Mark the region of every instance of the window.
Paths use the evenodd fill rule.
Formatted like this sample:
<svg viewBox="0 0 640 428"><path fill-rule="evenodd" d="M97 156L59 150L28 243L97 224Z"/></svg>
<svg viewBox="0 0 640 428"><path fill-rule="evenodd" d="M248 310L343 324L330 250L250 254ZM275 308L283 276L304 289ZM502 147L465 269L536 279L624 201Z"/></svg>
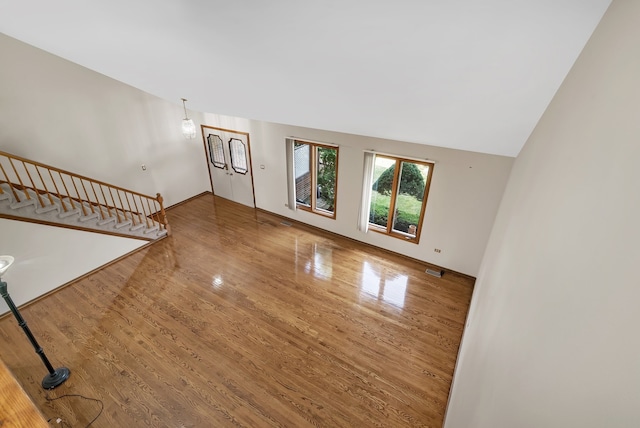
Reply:
<svg viewBox="0 0 640 428"><path fill-rule="evenodd" d="M336 211L337 177L338 155L338 148L331 146L295 140L293 144L293 178L295 182L295 201L297 208L334 218Z"/></svg>
<svg viewBox="0 0 640 428"><path fill-rule="evenodd" d="M242 174L246 174L248 171L246 154L245 145L241 140L234 138L229 139L229 150L231 159L232 169L236 172Z"/></svg>
<svg viewBox="0 0 640 428"><path fill-rule="evenodd" d="M370 188L368 225L371 230L404 239L409 239L416 243L418 242L422 225L433 168L433 164L429 163L381 155L375 155L373 158L372 183Z"/></svg>
<svg viewBox="0 0 640 428"><path fill-rule="evenodd" d="M207 138L209 146L209 150L211 162L215 167L220 168L225 168L226 164L223 147L223 142L220 136L213 134L209 134Z"/></svg>

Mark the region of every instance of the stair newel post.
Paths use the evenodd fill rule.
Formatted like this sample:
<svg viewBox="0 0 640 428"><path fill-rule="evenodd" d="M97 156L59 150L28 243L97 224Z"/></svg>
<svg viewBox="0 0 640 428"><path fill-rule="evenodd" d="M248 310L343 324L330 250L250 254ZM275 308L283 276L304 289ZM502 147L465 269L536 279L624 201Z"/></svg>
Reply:
<svg viewBox="0 0 640 428"><path fill-rule="evenodd" d="M163 224L168 236L172 235L171 234L170 229L166 215L163 203L163 198L160 193L157 193L157 195L156 199L158 202L160 206L161 223Z"/></svg>

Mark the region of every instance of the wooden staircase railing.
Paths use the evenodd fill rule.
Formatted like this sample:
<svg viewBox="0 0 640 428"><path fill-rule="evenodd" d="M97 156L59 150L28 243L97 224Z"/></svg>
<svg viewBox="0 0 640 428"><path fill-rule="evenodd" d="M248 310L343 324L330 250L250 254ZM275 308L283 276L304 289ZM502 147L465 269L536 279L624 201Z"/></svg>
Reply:
<svg viewBox="0 0 640 428"><path fill-rule="evenodd" d="M30 200L35 197L27 190L32 190L35 195L37 206L43 209L54 204L54 197L58 200L63 212L79 209L84 217L95 214L102 220L115 216L118 223L130 221L133 226L142 225L150 228L156 225L170 235L170 230L163 204L163 198L159 193L154 197L123 188L54 167L0 151L0 183L7 183L15 201L19 203ZM5 192L0 186L0 195Z"/></svg>

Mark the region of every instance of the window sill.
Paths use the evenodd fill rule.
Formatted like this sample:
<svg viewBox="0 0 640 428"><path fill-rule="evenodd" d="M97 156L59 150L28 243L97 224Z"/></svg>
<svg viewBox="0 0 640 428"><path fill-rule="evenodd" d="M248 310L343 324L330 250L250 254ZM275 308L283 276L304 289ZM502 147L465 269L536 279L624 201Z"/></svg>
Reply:
<svg viewBox="0 0 640 428"><path fill-rule="evenodd" d="M410 235L404 232L396 231L390 233L386 231L387 230L376 225L369 224L369 230L380 234L389 236L407 242L415 244L419 244L419 237L417 236Z"/></svg>
<svg viewBox="0 0 640 428"><path fill-rule="evenodd" d="M315 210L313 209L309 206L305 205L297 204L297 209L304 211L334 220L335 220L336 216L335 212L331 212L319 210Z"/></svg>

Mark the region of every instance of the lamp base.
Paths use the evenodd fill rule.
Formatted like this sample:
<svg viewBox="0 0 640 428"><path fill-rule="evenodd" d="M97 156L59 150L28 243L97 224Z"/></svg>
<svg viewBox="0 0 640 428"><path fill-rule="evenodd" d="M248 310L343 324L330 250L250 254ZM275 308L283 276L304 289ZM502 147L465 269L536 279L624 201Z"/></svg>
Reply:
<svg viewBox="0 0 640 428"><path fill-rule="evenodd" d="M45 389L51 389L55 388L65 382L69 378L70 374L70 370L65 367L57 368L53 374L48 374L43 378L42 383L42 387Z"/></svg>

